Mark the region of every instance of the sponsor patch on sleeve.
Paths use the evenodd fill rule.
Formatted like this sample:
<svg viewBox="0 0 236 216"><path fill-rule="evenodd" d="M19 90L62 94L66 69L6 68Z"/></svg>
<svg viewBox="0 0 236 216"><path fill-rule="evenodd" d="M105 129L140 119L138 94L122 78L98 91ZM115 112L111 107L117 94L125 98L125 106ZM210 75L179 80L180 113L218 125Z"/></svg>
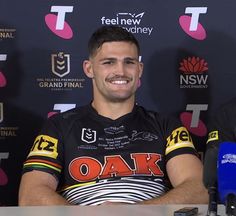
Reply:
<svg viewBox="0 0 236 216"><path fill-rule="evenodd" d="M185 127L180 127L176 129L175 129L167 139L167 143L166 150L165 154L167 155L168 154L172 151L177 149L186 147L195 148L193 144L192 139L189 133Z"/></svg>
<svg viewBox="0 0 236 216"><path fill-rule="evenodd" d="M208 138L207 143L212 142L210 141L215 141L219 140L219 138L218 131L212 131L208 134Z"/></svg>
<svg viewBox="0 0 236 216"><path fill-rule="evenodd" d="M29 154L28 157L33 156L43 156L52 158L56 159L58 155L57 149L58 143L58 139L56 139L47 135L40 135L36 137L36 138Z"/></svg>

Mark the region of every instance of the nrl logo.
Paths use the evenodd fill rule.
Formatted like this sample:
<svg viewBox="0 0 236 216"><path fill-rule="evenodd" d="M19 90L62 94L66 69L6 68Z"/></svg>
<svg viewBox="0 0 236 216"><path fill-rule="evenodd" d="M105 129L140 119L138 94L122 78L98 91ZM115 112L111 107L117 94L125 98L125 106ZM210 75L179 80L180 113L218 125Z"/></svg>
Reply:
<svg viewBox="0 0 236 216"><path fill-rule="evenodd" d="M96 140L96 131L93 130L89 128L84 128L82 129L81 140L87 143L94 143Z"/></svg>
<svg viewBox="0 0 236 216"><path fill-rule="evenodd" d="M52 72L56 75L60 77L64 77L66 75L70 73L70 56L69 54L65 54L62 52L57 53L59 54L52 54L51 57Z"/></svg>

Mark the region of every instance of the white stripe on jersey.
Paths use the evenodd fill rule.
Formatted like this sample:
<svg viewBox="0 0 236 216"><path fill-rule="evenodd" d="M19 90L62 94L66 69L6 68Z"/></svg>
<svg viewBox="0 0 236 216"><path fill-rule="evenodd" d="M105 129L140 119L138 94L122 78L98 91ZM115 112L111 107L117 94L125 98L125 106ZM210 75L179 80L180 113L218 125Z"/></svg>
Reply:
<svg viewBox="0 0 236 216"><path fill-rule="evenodd" d="M78 186L78 187L66 190L61 193L63 197L65 197L70 204L87 205L97 205L101 204L106 201L113 202L134 203L142 201L151 199L159 196L163 194L167 189L163 184L161 179L150 180L139 178L127 177L123 177L118 180L102 180L96 183L90 185Z"/></svg>

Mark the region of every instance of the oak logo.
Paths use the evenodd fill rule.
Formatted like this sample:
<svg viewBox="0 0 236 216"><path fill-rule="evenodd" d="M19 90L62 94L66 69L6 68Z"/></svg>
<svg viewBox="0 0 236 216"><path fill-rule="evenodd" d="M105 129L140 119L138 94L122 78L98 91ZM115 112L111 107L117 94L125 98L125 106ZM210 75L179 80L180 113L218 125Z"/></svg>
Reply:
<svg viewBox="0 0 236 216"><path fill-rule="evenodd" d="M158 162L162 160L161 155L154 153L133 153L129 155L132 160L134 169L132 169L121 155L113 155L104 157L104 165L96 159L91 157L80 157L73 159L69 165L69 171L72 178L79 182L90 181L97 179L102 179L111 177L116 176L129 176L133 175L158 176L164 176L163 172L158 165Z"/></svg>
<svg viewBox="0 0 236 216"><path fill-rule="evenodd" d="M81 140L87 143L94 143L96 140L96 131L93 130L89 128L82 128Z"/></svg>
<svg viewBox="0 0 236 216"><path fill-rule="evenodd" d="M69 54L65 54L62 52L57 53L59 54L52 54L51 56L52 72L56 75L60 77L64 77L66 75L70 73L70 56Z"/></svg>
<svg viewBox="0 0 236 216"><path fill-rule="evenodd" d="M181 61L180 64L179 70L181 71L180 80L180 88L207 88L208 86L207 84L208 76L206 73L206 72L208 69L208 64L205 60L198 57L196 57L192 56L194 57L189 57Z"/></svg>
<svg viewBox="0 0 236 216"><path fill-rule="evenodd" d="M31 151L28 156L28 157L36 155L40 156L44 156L49 157L56 159L56 158L58 155L57 148L58 144L58 140L54 138L47 135L41 135L37 136L31 149Z"/></svg>
<svg viewBox="0 0 236 216"><path fill-rule="evenodd" d="M180 127L176 129L175 129L167 139L167 142L166 155L172 151L179 148L185 147L189 147L194 148L194 146L192 140L192 139L189 133L185 127Z"/></svg>

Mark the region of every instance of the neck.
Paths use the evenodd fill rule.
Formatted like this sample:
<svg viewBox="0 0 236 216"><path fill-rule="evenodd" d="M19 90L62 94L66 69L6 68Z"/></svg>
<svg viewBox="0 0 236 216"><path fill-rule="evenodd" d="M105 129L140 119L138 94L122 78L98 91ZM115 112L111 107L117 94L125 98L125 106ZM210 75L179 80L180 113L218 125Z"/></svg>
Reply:
<svg viewBox="0 0 236 216"><path fill-rule="evenodd" d="M124 102L115 102L117 103L111 102L110 103L108 102L104 103L104 101L93 100L92 104L93 108L95 108L98 113L98 114L103 116L114 120L117 119L122 116L129 113L133 110L134 104L135 103L133 97L132 99L128 99L128 101Z"/></svg>

